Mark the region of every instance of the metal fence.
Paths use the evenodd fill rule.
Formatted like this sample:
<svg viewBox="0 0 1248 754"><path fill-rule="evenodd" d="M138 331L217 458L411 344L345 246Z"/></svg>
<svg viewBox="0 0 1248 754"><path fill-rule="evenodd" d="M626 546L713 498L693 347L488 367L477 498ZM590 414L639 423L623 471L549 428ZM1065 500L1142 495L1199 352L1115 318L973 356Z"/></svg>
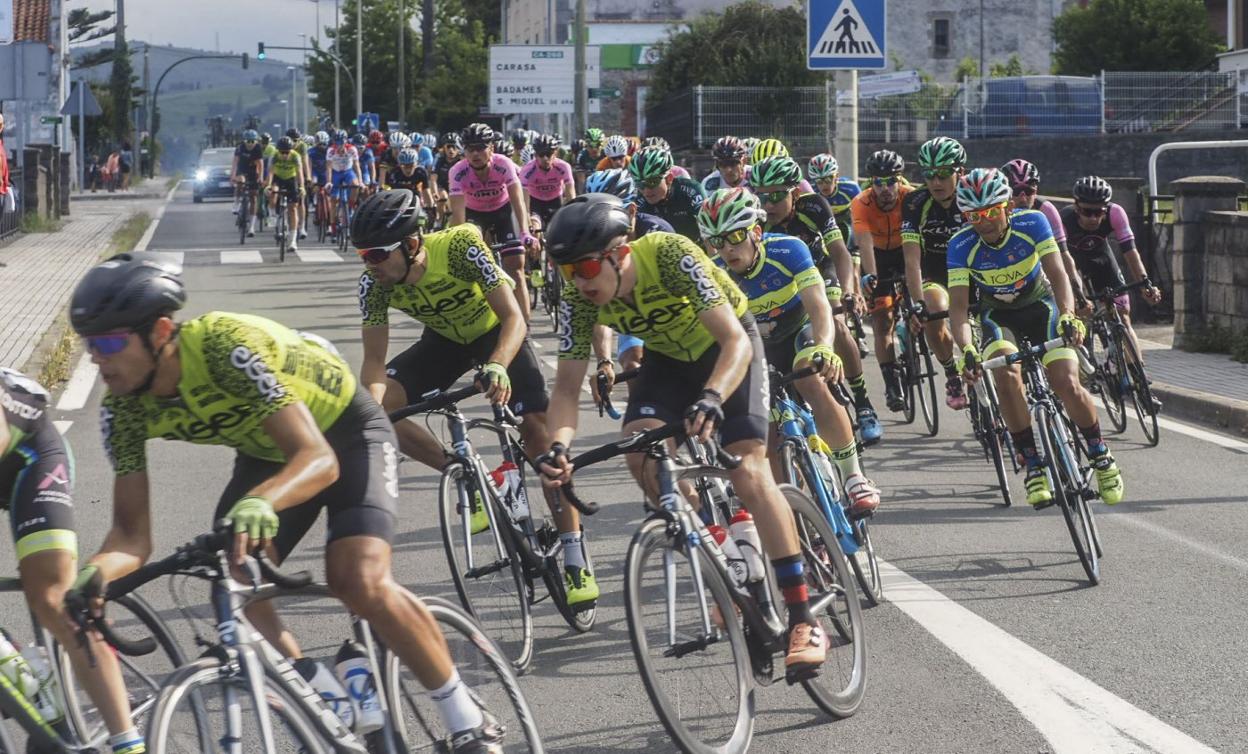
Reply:
<svg viewBox="0 0 1248 754"><path fill-rule="evenodd" d="M1177 132L1233 129L1245 124L1248 95L1239 94L1235 72L1106 72L1097 77L1036 76L970 80L957 84L924 83L917 93L859 99L859 140L877 142L919 142L940 134L960 138L1059 136L1108 133ZM706 148L724 134L779 138L797 152L829 148L835 136L836 93L830 81L823 87L696 87L647 108L647 135L663 136L677 149Z"/></svg>
<svg viewBox="0 0 1248 754"><path fill-rule="evenodd" d="M8 203L0 199L0 242L6 241L19 234L21 211L20 205L10 212L3 209ZM10 191L14 187L19 187L23 185L23 173L21 169L16 167L11 167L10 174Z"/></svg>

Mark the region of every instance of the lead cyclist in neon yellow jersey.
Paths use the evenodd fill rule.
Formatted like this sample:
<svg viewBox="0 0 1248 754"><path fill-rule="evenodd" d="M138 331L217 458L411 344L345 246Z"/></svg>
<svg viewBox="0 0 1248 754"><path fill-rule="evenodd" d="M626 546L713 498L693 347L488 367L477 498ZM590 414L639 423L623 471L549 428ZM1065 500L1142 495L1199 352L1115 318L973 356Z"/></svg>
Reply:
<svg viewBox="0 0 1248 754"><path fill-rule="evenodd" d="M1083 341L1084 326L1075 314L1071 286L1046 217L1036 210L1009 210L1011 192L1007 179L996 169L974 169L959 180L956 199L969 225L950 240L947 257L951 320L954 339L960 349L958 368L971 382L978 378L982 361L1002 353L1016 352L1018 347L1006 337L1025 338L1035 345L1055 338L1064 330L1074 347ZM1074 348L1064 347L1048 352L1043 359L1051 386L1084 437L1103 501L1111 505L1122 501L1124 490L1122 475L1102 437L1097 413L1090 394L1080 384ZM1052 504L1054 494L1043 471L1044 460L1037 447L1018 367L1007 367L994 371L1003 417L1028 470L1025 481L1029 503L1038 508ZM968 317L971 284L982 293L980 317L983 333L981 345L974 344ZM976 366L968 370L967 359L972 356Z"/></svg>
<svg viewBox="0 0 1248 754"><path fill-rule="evenodd" d="M113 525L99 551L82 570L72 597L97 604L109 581L140 568L152 551L152 516L145 444L154 437L234 447L236 454L232 475L210 521L227 518L236 533L232 561L237 564L258 546L266 547L276 561L283 561L327 508L326 577L332 592L356 614L365 619L429 691L460 751L495 752L503 731L474 700L457 673L440 630L420 600L395 583L390 567L398 489L396 440L387 415L357 382L348 365L328 342L256 316L214 312L176 324L173 319L186 297L179 270L153 253L121 254L93 268L80 282L71 299L71 324L85 340L108 391L100 409L105 446L115 473ZM288 657L299 658L301 650L269 604L254 603L245 610L251 624Z"/></svg>

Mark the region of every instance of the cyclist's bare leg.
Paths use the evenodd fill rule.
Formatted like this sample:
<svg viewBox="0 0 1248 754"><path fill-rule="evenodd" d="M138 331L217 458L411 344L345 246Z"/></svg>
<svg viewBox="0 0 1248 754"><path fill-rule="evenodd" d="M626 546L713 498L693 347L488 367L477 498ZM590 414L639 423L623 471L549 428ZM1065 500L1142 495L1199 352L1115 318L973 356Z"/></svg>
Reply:
<svg viewBox="0 0 1248 754"><path fill-rule="evenodd" d="M878 362L882 365L893 361L892 308L884 308L871 314L875 349Z"/></svg>
<svg viewBox="0 0 1248 754"><path fill-rule="evenodd" d="M116 657L109 646L92 631L87 634L95 662L94 667L90 664L84 647L80 646L78 638L63 609L64 594L73 581L76 571L76 556L68 550L46 550L28 555L18 563L22 585L27 603L39 624L47 628L68 654L77 678L99 710L110 734L122 733L134 726L125 686Z"/></svg>
<svg viewBox="0 0 1248 754"><path fill-rule="evenodd" d="M799 545L793 516L783 495L776 484L769 465L766 443L758 440L740 440L724 447L727 451L742 458L740 466L730 472L729 477L735 491L753 516L765 551L772 561L799 554Z"/></svg>
<svg viewBox="0 0 1248 754"><path fill-rule="evenodd" d="M520 417L520 424L519 429L525 448L549 448L550 440L546 427L546 412L533 412ZM580 528L580 519L578 511L565 500L560 502L560 509L557 513L554 509L554 500L548 499L548 503L551 507L551 513L558 529L562 533L578 532Z"/></svg>
<svg viewBox="0 0 1248 754"><path fill-rule="evenodd" d="M391 546L381 538L368 536L350 536L329 543L326 558L326 575L331 591L354 613L368 622L389 649L395 652L426 689L436 689L446 684L454 668L445 639L434 618L420 601L395 582L391 572Z"/></svg>
<svg viewBox="0 0 1248 754"><path fill-rule="evenodd" d="M288 211L288 227L293 235L298 232L300 220L302 214L301 210L303 205L302 198L302 194L298 194L294 200L288 200L287 213Z"/></svg>
<svg viewBox="0 0 1248 754"><path fill-rule="evenodd" d="M409 457L436 470L441 470L446 464L446 456L442 443L426 428L408 418L395 424L394 427L401 451ZM393 379L386 379L386 391L381 404L388 414L409 405L406 392L402 385Z"/></svg>
<svg viewBox="0 0 1248 754"><path fill-rule="evenodd" d="M1130 341L1134 351L1139 357L1140 366L1144 365L1143 351L1140 347L1137 337L1132 325L1129 311L1119 308L1118 314L1125 328L1127 337ZM1130 352L1124 354L1128 361L1134 361Z"/></svg>
<svg viewBox="0 0 1248 754"><path fill-rule="evenodd" d="M526 323L530 321L531 309L527 283L524 267L525 253L513 253L502 257L502 267L512 279L515 285L514 294Z"/></svg>
<svg viewBox="0 0 1248 754"><path fill-rule="evenodd" d="M1003 420L1011 432L1016 433L1025 431L1031 423L1020 370L1015 366L993 370L993 377ZM995 354L985 351L984 358L992 358Z"/></svg>
<svg viewBox="0 0 1248 754"><path fill-rule="evenodd" d="M842 360L846 380L851 380L862 374L863 368L861 356L858 350L857 343L846 321L845 313L834 316L834 351Z"/></svg>
<svg viewBox="0 0 1248 754"><path fill-rule="evenodd" d="M798 391L810 406L814 416L819 435L830 448L835 449L843 448L854 443L853 427L845 410L833 397L825 381L817 375L811 375L795 382Z"/></svg>
<svg viewBox="0 0 1248 754"><path fill-rule="evenodd" d="M649 501L657 507L659 497L656 471L657 467L654 463L645 463L644 454L630 453L625 455L625 460L631 474ZM657 419L639 419L624 425L622 433L622 437L628 437L635 433L662 426L664 422ZM700 508L700 501L695 489L688 479L678 482L679 489L696 511ZM675 441L668 441L668 449L671 454L676 452Z"/></svg>
<svg viewBox="0 0 1248 754"><path fill-rule="evenodd" d="M1078 374L1078 362L1073 359L1058 359L1049 363L1046 367L1047 376L1051 387L1061 400L1063 406L1075 425L1082 428L1090 427L1098 421L1097 413L1090 393L1081 385Z"/></svg>
<svg viewBox="0 0 1248 754"><path fill-rule="evenodd" d="M924 327L927 340L933 353L942 364L948 363L953 357L954 346L948 325L948 318L925 322ZM933 314L948 311L948 299L944 290L937 286L925 286L924 297L927 311Z"/></svg>

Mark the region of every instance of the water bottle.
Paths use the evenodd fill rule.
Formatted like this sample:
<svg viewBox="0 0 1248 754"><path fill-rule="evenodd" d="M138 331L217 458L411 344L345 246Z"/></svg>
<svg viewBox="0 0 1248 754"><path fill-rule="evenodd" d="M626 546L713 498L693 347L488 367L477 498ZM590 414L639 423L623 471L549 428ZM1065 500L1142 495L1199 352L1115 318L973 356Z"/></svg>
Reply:
<svg viewBox="0 0 1248 754"><path fill-rule="evenodd" d="M736 544L740 551L746 567L748 581L754 583L762 581L765 577L765 564L762 558L762 548L760 539L751 514L744 509L739 509L731 519L729 529Z"/></svg>
<svg viewBox="0 0 1248 754"><path fill-rule="evenodd" d="M355 712L353 704L342 685L330 670L322 664L309 658L304 657L293 661L293 667L319 694L325 703L349 730L355 728Z"/></svg>
<svg viewBox="0 0 1248 754"><path fill-rule="evenodd" d="M728 537L728 533L723 527L713 523L706 528L724 553L734 582L739 586L743 586L747 583L748 577L747 566L742 553L733 539Z"/></svg>
<svg viewBox="0 0 1248 754"><path fill-rule="evenodd" d="M57 680L48 661L46 652L41 646L29 645L21 649L21 654L39 684L38 694L32 700L44 721L52 724L63 718L63 712L60 703L61 696Z"/></svg>
<svg viewBox="0 0 1248 754"><path fill-rule="evenodd" d="M513 518L517 522L529 518L530 514L527 498L522 488L522 481L519 469L515 464L509 461L504 461L501 465L491 472L491 479L500 499L507 503Z"/></svg>
<svg viewBox="0 0 1248 754"><path fill-rule="evenodd" d="M897 354L900 356L905 353L906 346L908 342L908 325L904 316L897 320L895 329Z"/></svg>
<svg viewBox="0 0 1248 754"><path fill-rule="evenodd" d="M822 478L827 492L831 495L836 488L836 472L827 456L823 453L812 453L811 455L815 460L815 465L818 472Z"/></svg>
<svg viewBox="0 0 1248 754"><path fill-rule="evenodd" d="M40 688L39 680L32 671L25 658L4 632L0 631L0 671L26 699L34 702Z"/></svg>
<svg viewBox="0 0 1248 754"><path fill-rule="evenodd" d="M336 657L336 674L355 707L356 733L366 734L380 729L384 724L384 716L380 705L375 682L364 648L357 642L346 640L340 648Z"/></svg>

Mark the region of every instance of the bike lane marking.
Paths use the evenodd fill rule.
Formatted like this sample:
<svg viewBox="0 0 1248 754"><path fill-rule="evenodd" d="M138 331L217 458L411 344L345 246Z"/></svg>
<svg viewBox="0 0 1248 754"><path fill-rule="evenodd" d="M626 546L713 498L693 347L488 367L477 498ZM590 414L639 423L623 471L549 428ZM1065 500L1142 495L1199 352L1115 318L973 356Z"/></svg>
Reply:
<svg viewBox="0 0 1248 754"><path fill-rule="evenodd" d="M1158 719L1042 653L929 586L880 559L879 565L887 599L961 658L994 687L1045 737L1057 754L1072 753L1150 751L1160 754L1204 754L1216 751Z"/></svg>

